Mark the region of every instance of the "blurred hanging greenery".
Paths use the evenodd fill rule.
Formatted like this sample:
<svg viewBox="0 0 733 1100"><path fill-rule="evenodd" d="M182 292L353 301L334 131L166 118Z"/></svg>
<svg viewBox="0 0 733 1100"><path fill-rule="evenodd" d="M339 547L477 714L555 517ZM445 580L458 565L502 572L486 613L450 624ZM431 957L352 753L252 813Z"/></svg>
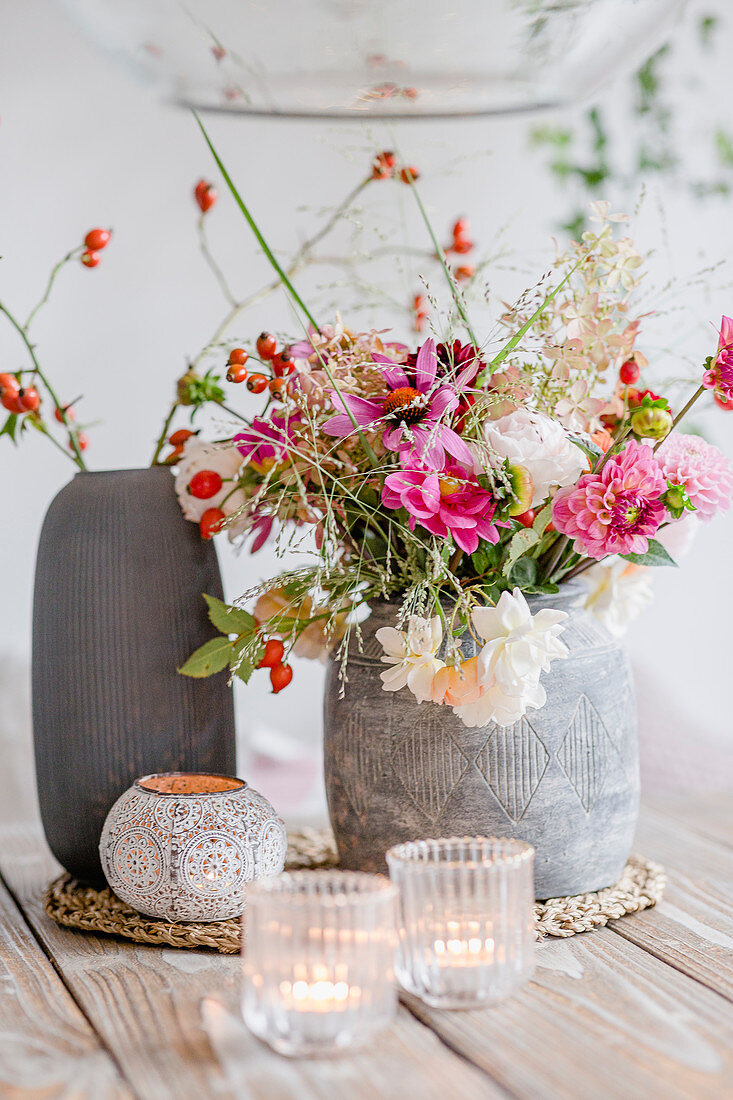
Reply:
<svg viewBox="0 0 733 1100"><path fill-rule="evenodd" d="M624 166L616 159L613 138L602 107L596 106L586 111L577 124L564 126L542 125L534 127L530 134L530 142L548 155L548 168L557 181L566 187L573 183L573 205L559 227L574 236L579 236L586 225L588 201L605 197L614 190L636 188L651 174L680 177L684 163L677 151L673 108L669 93L670 68L675 64L672 47L666 44L650 55L631 78L628 115L625 131L631 151L629 162ZM710 130L709 141L713 172L709 178L683 178L679 181L697 198L729 196L733 190L733 132L719 127ZM715 14L702 14L695 19L700 52L709 53L713 48L718 19Z"/></svg>

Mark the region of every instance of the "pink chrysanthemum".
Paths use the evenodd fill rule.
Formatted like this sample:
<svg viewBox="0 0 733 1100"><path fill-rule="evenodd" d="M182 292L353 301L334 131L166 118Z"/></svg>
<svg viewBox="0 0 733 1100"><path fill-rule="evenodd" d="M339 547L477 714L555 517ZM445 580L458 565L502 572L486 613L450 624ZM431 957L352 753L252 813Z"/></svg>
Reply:
<svg viewBox="0 0 733 1100"><path fill-rule="evenodd" d="M697 436L681 434L674 432L664 442L656 454L664 475L668 481L684 487L700 518L707 522L719 511L727 510L733 497L733 471L726 457L719 449Z"/></svg>
<svg viewBox="0 0 733 1100"><path fill-rule="evenodd" d="M703 385L707 388L715 391L716 396L725 406L733 407L733 318L722 316L717 355L711 367L703 376Z"/></svg>
<svg viewBox="0 0 733 1100"><path fill-rule="evenodd" d="M553 499L552 516L556 530L575 540L576 550L594 558L601 559L610 554L647 553L648 538L654 535L665 518L666 510L660 498L666 489L666 481L650 447L631 441L620 454L608 460L600 472L583 475L575 485L561 489Z"/></svg>
<svg viewBox="0 0 733 1100"><path fill-rule="evenodd" d="M499 532L493 521L496 506L493 496L478 484L473 474L462 467L452 464L439 473L428 469L413 456L404 456L403 469L386 477L381 499L387 508L405 508L409 514L409 526L413 531L417 522L433 534L441 538L452 536L456 546L468 553L476 552L480 538L492 544L498 542Z"/></svg>
<svg viewBox="0 0 733 1100"><path fill-rule="evenodd" d="M414 380L409 377L404 368L391 362L387 357L376 354L372 358L380 364L389 391L383 398L367 399L356 395L331 393L331 400L338 413L324 423L323 429L327 434L339 437L353 435L356 426L374 431L383 428L382 442L386 449L397 453L413 451L434 468L443 468L447 453L468 466L472 463L472 456L464 441L446 422L459 406L459 396L476 373L472 362L451 382L436 382L438 363L435 341L428 339L417 353L414 371Z"/></svg>

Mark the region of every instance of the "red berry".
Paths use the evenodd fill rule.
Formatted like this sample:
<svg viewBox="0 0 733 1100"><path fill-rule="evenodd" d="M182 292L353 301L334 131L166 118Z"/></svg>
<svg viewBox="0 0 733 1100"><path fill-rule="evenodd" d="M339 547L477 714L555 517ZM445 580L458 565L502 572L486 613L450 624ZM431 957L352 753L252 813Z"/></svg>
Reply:
<svg viewBox="0 0 733 1100"><path fill-rule="evenodd" d="M19 414L24 411L21 405L17 390L13 390L9 388L3 391L0 401L5 409L12 413Z"/></svg>
<svg viewBox="0 0 733 1100"><path fill-rule="evenodd" d="M183 428L176 431L169 436L168 442L171 446L176 447L182 446L190 437L196 434L191 430Z"/></svg>
<svg viewBox="0 0 733 1100"><path fill-rule="evenodd" d="M83 252L80 259L83 264L89 268L94 268L100 263L101 258L96 251L86 250L88 251Z"/></svg>
<svg viewBox="0 0 733 1100"><path fill-rule="evenodd" d="M640 379L640 371L638 366L633 359L628 359L621 367L619 371L619 377L621 382L625 385L633 385Z"/></svg>
<svg viewBox="0 0 733 1100"><path fill-rule="evenodd" d="M470 224L467 218L462 217L458 218L453 227L452 232L454 239L466 236L470 231Z"/></svg>
<svg viewBox="0 0 733 1100"><path fill-rule="evenodd" d="M111 238L111 231L101 228L96 228L89 231L85 236L84 243L87 249L91 251L97 251L105 248Z"/></svg>
<svg viewBox="0 0 733 1100"><path fill-rule="evenodd" d="M256 346L258 354L262 359L267 360L272 359L276 353L277 347L277 343L275 337L271 334L266 332L262 332L256 342Z"/></svg>
<svg viewBox="0 0 733 1100"><path fill-rule="evenodd" d="M461 236L453 238L452 251L458 254L466 254L473 250L475 244L468 237Z"/></svg>
<svg viewBox="0 0 733 1100"><path fill-rule="evenodd" d="M270 669L270 678L274 694L278 693L291 683L293 676L293 671L291 667L285 664L278 664Z"/></svg>
<svg viewBox="0 0 733 1100"><path fill-rule="evenodd" d="M274 378L268 383L268 387L274 400L284 401L287 395L288 385L286 380L281 378Z"/></svg>
<svg viewBox="0 0 733 1100"><path fill-rule="evenodd" d="M59 423L64 423L72 421L75 419L75 413L73 407L69 406L64 408L58 407L54 409L54 416Z"/></svg>
<svg viewBox="0 0 733 1100"><path fill-rule="evenodd" d="M388 178L392 175L396 162L396 157L394 153L390 151L383 151L376 155L372 163L372 179L383 179Z"/></svg>
<svg viewBox="0 0 733 1100"><path fill-rule="evenodd" d="M475 266L472 264L465 264L457 267L454 272L455 276L458 281L464 281L472 278L475 273Z"/></svg>
<svg viewBox="0 0 733 1100"><path fill-rule="evenodd" d="M719 392L714 392L713 396L716 404L722 409L726 411L733 411L733 398L726 400Z"/></svg>
<svg viewBox="0 0 733 1100"><path fill-rule="evenodd" d="M20 384L18 380L14 375L7 373L0 373L0 392L11 391L15 393L19 390Z"/></svg>
<svg viewBox="0 0 733 1100"><path fill-rule="evenodd" d="M272 357L271 364L274 375L279 378L292 374L295 368L291 353L286 349Z"/></svg>
<svg viewBox="0 0 733 1100"><path fill-rule="evenodd" d="M188 486L188 492L198 499L209 499L218 493L222 489L223 480L218 472L210 470L202 470L196 472L191 479Z"/></svg>
<svg viewBox="0 0 733 1100"><path fill-rule="evenodd" d="M417 168L413 166L406 166L400 170L400 178L404 184L411 184L421 177Z"/></svg>
<svg viewBox="0 0 733 1100"><path fill-rule="evenodd" d="M231 383L240 383L246 380L248 373L246 367L240 364L231 364L227 371L226 378Z"/></svg>
<svg viewBox="0 0 733 1100"><path fill-rule="evenodd" d="M247 380L246 384L249 391L256 394L262 393L268 384L268 380L266 376L261 374L252 374Z"/></svg>
<svg viewBox="0 0 733 1100"><path fill-rule="evenodd" d="M520 515L513 517L525 527L530 528L533 524L536 517L536 512L532 509L530 509Z"/></svg>
<svg viewBox="0 0 733 1100"><path fill-rule="evenodd" d="M212 184L202 179L197 184L194 190L194 197L202 213L206 213L215 203L218 197L217 191Z"/></svg>
<svg viewBox="0 0 733 1100"><path fill-rule="evenodd" d="M20 388L17 394L17 401L22 411L32 412L38 409L40 405L40 396L36 388L32 386L24 389Z"/></svg>
<svg viewBox="0 0 733 1100"><path fill-rule="evenodd" d="M88 438L82 431L76 435L76 440L79 451L84 451L88 446ZM68 444L69 449L73 452L74 450L73 444L71 439L69 439Z"/></svg>
<svg viewBox="0 0 733 1100"><path fill-rule="evenodd" d="M166 465L175 465L178 459L183 456L184 449L184 445L176 445L168 455L165 460Z"/></svg>
<svg viewBox="0 0 733 1100"><path fill-rule="evenodd" d="M225 515L221 509L217 508L209 508L203 514L199 522L200 531L202 538L208 540L221 530Z"/></svg>
<svg viewBox="0 0 733 1100"><path fill-rule="evenodd" d="M241 348L235 348L230 351L228 359L228 364L243 365L247 362L249 355L245 349Z"/></svg>
<svg viewBox="0 0 733 1100"><path fill-rule="evenodd" d="M281 663L285 650L283 642L278 639L269 639L265 644L264 654L257 667L260 668L273 668Z"/></svg>

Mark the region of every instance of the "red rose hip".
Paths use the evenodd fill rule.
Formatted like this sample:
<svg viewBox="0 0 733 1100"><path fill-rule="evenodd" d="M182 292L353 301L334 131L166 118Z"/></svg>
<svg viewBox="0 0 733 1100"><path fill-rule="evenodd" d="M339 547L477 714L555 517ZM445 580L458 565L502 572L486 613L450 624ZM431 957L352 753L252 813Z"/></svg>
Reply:
<svg viewBox="0 0 733 1100"><path fill-rule="evenodd" d="M195 473L191 479L188 486L188 492L198 499L208 499L216 495L221 489L223 484L223 480L218 472L210 470L200 470Z"/></svg>
<svg viewBox="0 0 733 1100"><path fill-rule="evenodd" d="M274 336L270 333L262 332L256 342L257 354L264 360L269 360L273 358L276 353L277 347L277 342Z"/></svg>
<svg viewBox="0 0 733 1100"><path fill-rule="evenodd" d="M201 537L207 540L211 538L222 529L222 525L225 518L224 512L218 508L209 508L203 514L199 522Z"/></svg>
<svg viewBox="0 0 733 1100"><path fill-rule="evenodd" d="M281 663L285 650L283 642L278 639L270 639L266 642L263 656L257 667L260 668L272 668Z"/></svg>
<svg viewBox="0 0 733 1100"><path fill-rule="evenodd" d="M94 228L87 233L84 240L84 243L87 249L93 252L98 251L106 247L111 238L111 231L101 228Z"/></svg>
<svg viewBox="0 0 733 1100"><path fill-rule="evenodd" d="M640 371L638 366L633 359L628 359L621 367L619 371L619 377L621 382L625 385L634 385L640 379Z"/></svg>
<svg viewBox="0 0 733 1100"><path fill-rule="evenodd" d="M291 683L293 676L293 671L291 667L285 664L277 664L270 670L270 678L274 694L278 693Z"/></svg>

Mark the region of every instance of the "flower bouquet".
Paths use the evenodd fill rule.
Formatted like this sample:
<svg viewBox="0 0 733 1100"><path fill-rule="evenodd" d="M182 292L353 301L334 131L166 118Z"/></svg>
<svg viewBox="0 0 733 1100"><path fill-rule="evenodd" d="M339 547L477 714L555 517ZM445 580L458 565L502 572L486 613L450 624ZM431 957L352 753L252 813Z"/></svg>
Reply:
<svg viewBox="0 0 733 1100"><path fill-rule="evenodd" d="M256 669L268 669L275 693L292 681L291 653L329 662L326 714L327 790L342 861L350 866L378 866L387 845L432 828L457 832L513 832L536 844L539 896L605 887L622 871L633 835L638 787L633 694L625 657L613 639L622 605L637 607L647 595L649 567L674 565L668 538L693 515L708 522L733 496L733 472L720 451L677 427L693 403L709 388L722 408L733 408L733 321L724 317L715 354L707 358L699 387L678 412L640 381L648 361L637 347L642 319L631 310L643 260L605 203L594 203L595 226L557 256L550 275L502 314L499 335L478 339L449 261L430 231L451 290L451 311L416 348L391 339L385 330L354 331L341 321L318 323L275 259L217 156L226 181L304 320L304 333L279 342L269 333L228 355L228 379L264 396L264 406L226 439L185 441L175 484L184 513L207 539L220 530L256 550L272 539L278 552L306 548L313 559L251 588L230 606L209 598L210 618L221 634L194 653L180 671L195 678L224 670L247 682ZM562 829L549 825L552 807L561 808L570 799ZM592 623L591 610L612 630Z"/></svg>

